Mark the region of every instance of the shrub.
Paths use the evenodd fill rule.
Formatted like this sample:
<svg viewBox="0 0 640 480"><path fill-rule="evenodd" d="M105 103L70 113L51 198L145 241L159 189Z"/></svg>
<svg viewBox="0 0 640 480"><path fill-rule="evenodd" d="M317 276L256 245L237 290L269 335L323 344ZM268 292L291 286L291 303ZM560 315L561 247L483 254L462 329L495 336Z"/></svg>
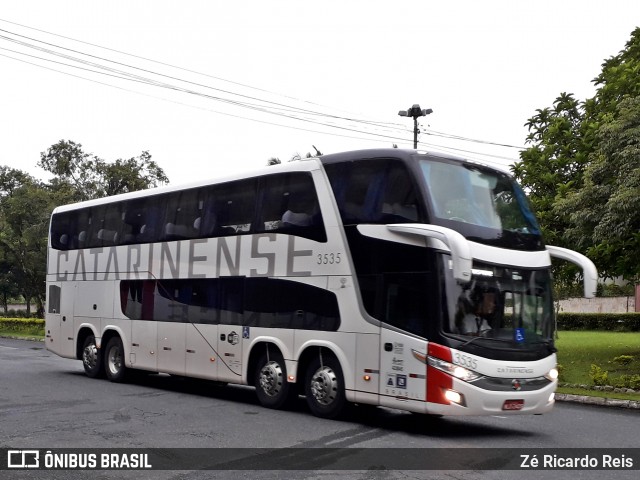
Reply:
<svg viewBox="0 0 640 480"><path fill-rule="evenodd" d="M634 359L634 357L630 355L620 355L620 356L613 358L613 362L618 364L621 365L625 366L631 363Z"/></svg>
<svg viewBox="0 0 640 480"><path fill-rule="evenodd" d="M589 375L595 386L604 386L608 384L608 371L603 371L598 365L592 364L590 369L590 373Z"/></svg>
<svg viewBox="0 0 640 480"><path fill-rule="evenodd" d="M640 389L640 375L637 374L633 375L623 375L619 378L615 384L616 387L623 388L630 388L636 390Z"/></svg>
<svg viewBox="0 0 640 480"><path fill-rule="evenodd" d="M558 330L596 330L619 331L626 331L635 332L640 331L640 313L570 313L562 312L557 315Z"/></svg>

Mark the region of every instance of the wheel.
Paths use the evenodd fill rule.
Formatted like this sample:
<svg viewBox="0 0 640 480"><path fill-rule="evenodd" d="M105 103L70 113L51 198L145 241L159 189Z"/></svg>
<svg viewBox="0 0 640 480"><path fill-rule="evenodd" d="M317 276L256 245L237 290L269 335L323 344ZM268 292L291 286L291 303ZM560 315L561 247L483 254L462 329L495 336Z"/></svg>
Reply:
<svg viewBox="0 0 640 480"><path fill-rule="evenodd" d="M93 335L89 335L84 342L82 352L82 360L85 373L89 378L100 378L103 374L103 365L101 352L97 349L95 338Z"/></svg>
<svg viewBox="0 0 640 480"><path fill-rule="evenodd" d="M105 372L108 379L113 382L122 382L125 378L127 369L124 363L124 349L120 337L114 337L109 340L105 349L104 357L105 367Z"/></svg>
<svg viewBox="0 0 640 480"><path fill-rule="evenodd" d="M314 358L308 367L305 384L305 392L307 403L312 413L318 417L332 419L338 417L344 409L346 402L344 387L344 377L339 363L336 357L332 355L325 355L321 362L321 357Z"/></svg>
<svg viewBox="0 0 640 480"><path fill-rule="evenodd" d="M278 352L270 352L268 358L266 353L262 354L257 364L255 372L254 383L259 401L264 406L268 408L279 409L289 404L293 399L294 388L287 380L286 366L282 355Z"/></svg>

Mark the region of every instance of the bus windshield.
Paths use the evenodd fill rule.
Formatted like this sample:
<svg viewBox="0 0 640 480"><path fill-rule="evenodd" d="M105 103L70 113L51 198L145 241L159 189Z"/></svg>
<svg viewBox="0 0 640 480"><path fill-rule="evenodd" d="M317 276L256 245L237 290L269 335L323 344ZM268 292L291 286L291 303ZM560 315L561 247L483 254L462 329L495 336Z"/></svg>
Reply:
<svg viewBox="0 0 640 480"><path fill-rule="evenodd" d="M443 317L443 332L460 336L462 341L486 344L487 341L499 342L516 346L545 343L552 344L553 326L553 308L551 292L551 278L548 270L532 270L512 267L492 266L475 263L472 272L472 280L463 286L451 279L446 281L447 307L448 314Z"/></svg>
<svg viewBox="0 0 640 480"><path fill-rule="evenodd" d="M432 223L438 224L457 230L470 240L509 248L538 249L542 248L539 227L522 190L507 174L475 165L439 162L431 160L420 160L420 167L425 183L432 214Z"/></svg>

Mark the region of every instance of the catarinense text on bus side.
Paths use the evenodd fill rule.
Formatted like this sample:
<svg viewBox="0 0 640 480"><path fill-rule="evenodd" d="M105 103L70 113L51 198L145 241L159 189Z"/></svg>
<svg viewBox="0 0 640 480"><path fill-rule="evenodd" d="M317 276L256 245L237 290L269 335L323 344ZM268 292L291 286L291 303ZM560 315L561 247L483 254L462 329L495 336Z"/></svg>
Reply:
<svg viewBox="0 0 640 480"><path fill-rule="evenodd" d="M56 259L50 259L50 273L55 273L57 281L140 279L149 278L200 278L226 276L310 276L314 267L315 250L296 246L298 242L313 246L316 242L289 236L268 233L248 236L226 237L207 239L197 239L149 244L96 248L81 250L57 251Z"/></svg>

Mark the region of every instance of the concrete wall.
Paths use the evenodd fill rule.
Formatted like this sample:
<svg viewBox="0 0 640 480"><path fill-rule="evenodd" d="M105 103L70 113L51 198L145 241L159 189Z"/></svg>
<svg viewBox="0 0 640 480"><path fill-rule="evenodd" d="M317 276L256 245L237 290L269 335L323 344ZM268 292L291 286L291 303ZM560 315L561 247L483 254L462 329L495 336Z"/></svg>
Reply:
<svg viewBox="0 0 640 480"><path fill-rule="evenodd" d="M636 312L636 299L633 295L626 297L598 297L590 299L582 298L574 298L559 301L560 305L560 312L579 313L621 313Z"/></svg>

